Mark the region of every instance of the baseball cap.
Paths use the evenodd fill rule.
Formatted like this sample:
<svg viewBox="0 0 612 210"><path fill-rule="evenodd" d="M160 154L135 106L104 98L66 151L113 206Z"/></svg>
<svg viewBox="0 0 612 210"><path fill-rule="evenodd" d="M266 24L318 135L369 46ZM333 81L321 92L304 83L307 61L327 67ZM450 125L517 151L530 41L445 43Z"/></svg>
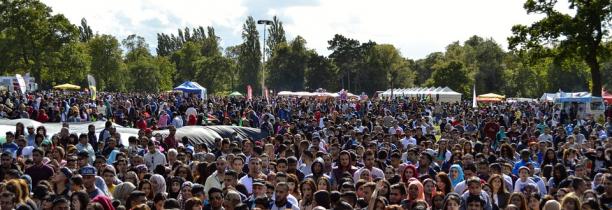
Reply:
<svg viewBox="0 0 612 210"><path fill-rule="evenodd" d="M81 168L79 172L82 176L90 175L95 176L96 174L96 169L92 166L85 166Z"/></svg>
<svg viewBox="0 0 612 210"><path fill-rule="evenodd" d="M62 167L61 169L60 167L60 171L68 178L66 179L71 179L73 175L72 171L66 167Z"/></svg>

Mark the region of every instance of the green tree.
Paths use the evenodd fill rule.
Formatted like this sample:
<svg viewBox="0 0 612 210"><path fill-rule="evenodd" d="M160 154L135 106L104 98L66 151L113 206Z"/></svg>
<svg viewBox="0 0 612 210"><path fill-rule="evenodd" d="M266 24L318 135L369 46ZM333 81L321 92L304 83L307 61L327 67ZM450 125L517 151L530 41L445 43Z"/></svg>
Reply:
<svg viewBox="0 0 612 210"><path fill-rule="evenodd" d="M202 58L201 51L201 44L194 42L189 41L185 43L182 48L173 55L173 61L175 62L177 73L176 78L178 83L191 80L197 72L197 68L196 63Z"/></svg>
<svg viewBox="0 0 612 210"><path fill-rule="evenodd" d="M588 0L584 1L574 0L569 0L570 5L569 9L576 13L572 16L558 11L554 8L557 2L553 0L538 1L534 0L527 0L524 6L528 14L543 14L545 17L529 26L521 25L516 25L512 27L513 36L508 38L510 49L515 50L533 49L539 56L549 56L563 58L569 55L575 55L582 59L589 67L591 76L591 92L593 96L601 96L602 81L600 67L601 62L600 56L610 54L610 50L603 45L603 40L609 40L612 17L612 5L609 0ZM552 50L547 46L556 46L558 50Z"/></svg>
<svg viewBox="0 0 612 210"><path fill-rule="evenodd" d="M434 71L431 78L425 83L429 86L443 87L446 86L464 95L470 95L471 91L471 85L472 83L466 68L465 68L463 63L455 60L449 61L441 61L437 63L433 67Z"/></svg>
<svg viewBox="0 0 612 210"><path fill-rule="evenodd" d="M306 89L310 91L316 91L319 87L330 91L337 90L339 86L337 80L338 69L333 62L329 59L323 56L313 53L310 57L308 64L308 69L306 72Z"/></svg>
<svg viewBox="0 0 612 210"><path fill-rule="evenodd" d="M92 39L94 35L92 30L90 26L88 24L86 19L82 17L81 22L81 26L79 26L79 40L82 42L86 42Z"/></svg>
<svg viewBox="0 0 612 210"><path fill-rule="evenodd" d="M465 42L464 48L467 48L467 55L466 64L473 67L475 71L474 78L476 82L477 90L487 93L490 92L500 92L504 87L506 82L503 78L504 70L504 59L506 54L503 50L494 40L490 39L485 40L476 36L474 36Z"/></svg>
<svg viewBox="0 0 612 210"><path fill-rule="evenodd" d="M56 55L63 46L78 39L78 31L77 27L70 23L63 15L59 14L51 15L52 10L40 1L32 0L4 0L0 2L0 44L0 72L7 73L13 73L17 72L21 73L28 72L34 77L38 83L44 86L49 84L41 84L41 72L48 71L51 66L56 65L46 62L51 60L46 56Z"/></svg>
<svg viewBox="0 0 612 210"><path fill-rule="evenodd" d="M371 42L360 44L359 41L342 36L343 35L336 34L332 39L328 41L328 50L333 51L329 56L339 69L339 80L342 89L346 89L350 91L358 89L361 83L355 81L366 81L368 77L361 73L361 71L364 67L365 54L377 43Z"/></svg>
<svg viewBox="0 0 612 210"><path fill-rule="evenodd" d="M277 16L274 16L272 21L272 25L270 26L268 30L269 36L266 40L267 44L266 54L270 57L279 44L286 43L287 41L285 33L283 26L283 22L279 20Z"/></svg>
<svg viewBox="0 0 612 210"><path fill-rule="evenodd" d="M111 91L121 91L125 90L127 80L126 67L122 60L122 51L120 48L119 41L114 37L110 35L96 35L87 43L90 56L91 54L91 73L97 79L97 89Z"/></svg>
<svg viewBox="0 0 612 210"><path fill-rule="evenodd" d="M214 55L216 56L205 57L198 61L196 65L197 65L198 71L195 76L195 79L201 84L205 84L208 90L207 91L212 94L220 92L228 89L226 82L231 79L227 71L231 71L232 65L231 60L225 57L218 55Z"/></svg>
<svg viewBox="0 0 612 210"><path fill-rule="evenodd" d="M305 48L306 41L302 37L298 36L288 44L281 43L277 47L268 63L269 74L269 86L273 89L281 91L283 90L298 91L304 90L305 80L305 75L311 52Z"/></svg>
<svg viewBox="0 0 612 210"><path fill-rule="evenodd" d="M247 88L245 87L250 84L255 94L261 92L260 84L260 80L261 76L259 72L261 71L261 63L262 53L260 49L259 34L256 28L256 24L252 16L249 16L244 24L242 34L243 42L240 46L240 49L238 57L239 75L239 81L238 85L242 88Z"/></svg>
<svg viewBox="0 0 612 210"><path fill-rule="evenodd" d="M72 42L63 46L62 46L59 52L54 52L49 56L45 62L49 64L48 68L44 68L41 74L41 79L45 84L49 84L44 88L49 88L52 86L67 83L82 85L86 85L86 75L90 72L91 62L91 57L89 54L86 44L78 42Z"/></svg>
<svg viewBox="0 0 612 210"><path fill-rule="evenodd" d="M361 72L367 80L360 81L361 86L361 90L369 94L372 94L376 91L397 87L410 87L413 85L414 77L414 73L409 68L408 62L401 55L399 51L392 45L388 44L374 45L366 54L366 68Z"/></svg>
<svg viewBox="0 0 612 210"><path fill-rule="evenodd" d="M435 52L427 55L424 59L420 59L415 62L414 67L416 74L415 84L418 85L424 85L424 84L431 76L433 72L433 65L440 60L444 59L444 53L440 52Z"/></svg>

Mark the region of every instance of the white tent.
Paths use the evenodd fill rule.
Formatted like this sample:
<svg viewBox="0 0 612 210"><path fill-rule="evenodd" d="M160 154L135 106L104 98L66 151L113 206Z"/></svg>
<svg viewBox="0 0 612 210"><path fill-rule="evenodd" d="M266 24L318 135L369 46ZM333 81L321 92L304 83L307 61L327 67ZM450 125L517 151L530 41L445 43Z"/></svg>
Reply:
<svg viewBox="0 0 612 210"><path fill-rule="evenodd" d="M424 87L426 88L418 87L413 88L401 89L389 89L378 95L382 98L384 97L387 98L392 96L396 98L418 98L420 99L429 98L433 101L438 102L457 102L461 101L462 94L454 91L447 87L441 88L443 87Z"/></svg>

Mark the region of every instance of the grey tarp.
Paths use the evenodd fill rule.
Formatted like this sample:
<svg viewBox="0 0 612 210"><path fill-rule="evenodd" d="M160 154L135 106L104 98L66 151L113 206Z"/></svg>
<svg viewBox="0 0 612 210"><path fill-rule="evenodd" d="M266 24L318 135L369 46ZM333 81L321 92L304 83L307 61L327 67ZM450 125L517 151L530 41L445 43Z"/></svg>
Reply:
<svg viewBox="0 0 612 210"><path fill-rule="evenodd" d="M177 140L181 140L185 135L191 143L199 144L200 143L205 143L212 147L215 138L223 138L230 137L233 132L236 132L240 137L244 139L248 138L256 140L267 137L267 135L262 133L260 129L235 126L187 126L177 129ZM15 131L15 125L19 122L23 123L26 127L31 125L35 127L43 125L47 130L47 134L50 136L60 132L62 125L61 123L41 123L33 120L27 119L7 120L3 118L0 122L0 137L4 137L7 131ZM105 121L95 121L97 122L79 123L69 123L69 132L78 134L88 132L88 127L91 123L96 127L96 134L99 134L104 127ZM113 125L121 135L121 141L123 145L128 145L128 138L131 136L137 136L139 130L135 128L128 128L115 124ZM154 136L159 133L164 137L168 135L168 130L153 131Z"/></svg>

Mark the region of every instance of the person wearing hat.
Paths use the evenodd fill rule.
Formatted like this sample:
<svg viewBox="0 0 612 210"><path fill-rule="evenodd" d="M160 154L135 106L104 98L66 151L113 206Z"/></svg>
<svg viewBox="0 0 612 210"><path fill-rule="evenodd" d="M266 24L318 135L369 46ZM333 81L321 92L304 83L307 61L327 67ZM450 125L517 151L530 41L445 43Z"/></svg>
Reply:
<svg viewBox="0 0 612 210"><path fill-rule="evenodd" d="M527 149L523 149L522 151L521 149L520 156L521 160L515 163L512 172L513 174L518 175L519 173L519 168L527 165L527 163L531 163L534 164L535 167L539 167L539 165L531 160L531 154L529 150Z"/></svg>
<svg viewBox="0 0 612 210"><path fill-rule="evenodd" d="M83 178L83 184L90 198L91 199L92 199L99 195L104 195L104 192L96 186L95 181L96 183L96 168L92 166L87 165L87 166L81 168L79 172L79 173Z"/></svg>
<svg viewBox="0 0 612 210"><path fill-rule="evenodd" d="M29 146L36 146L35 138L36 136L36 132L34 126L30 125L31 126L27 126L27 133L28 133L26 137L28 147Z"/></svg>
<svg viewBox="0 0 612 210"><path fill-rule="evenodd" d="M70 190L70 179L72 178L73 174L71 170L65 167L63 167L59 169L61 170L56 171L52 178L51 177L51 181L53 185L53 191L54 191L56 195L60 195L66 197L64 198L68 198Z"/></svg>
<svg viewBox="0 0 612 210"><path fill-rule="evenodd" d="M523 166L519 168L519 179L517 179L514 185L514 192L522 192L521 190L526 186L530 184L537 185L533 180L529 178L530 169L526 166Z"/></svg>

